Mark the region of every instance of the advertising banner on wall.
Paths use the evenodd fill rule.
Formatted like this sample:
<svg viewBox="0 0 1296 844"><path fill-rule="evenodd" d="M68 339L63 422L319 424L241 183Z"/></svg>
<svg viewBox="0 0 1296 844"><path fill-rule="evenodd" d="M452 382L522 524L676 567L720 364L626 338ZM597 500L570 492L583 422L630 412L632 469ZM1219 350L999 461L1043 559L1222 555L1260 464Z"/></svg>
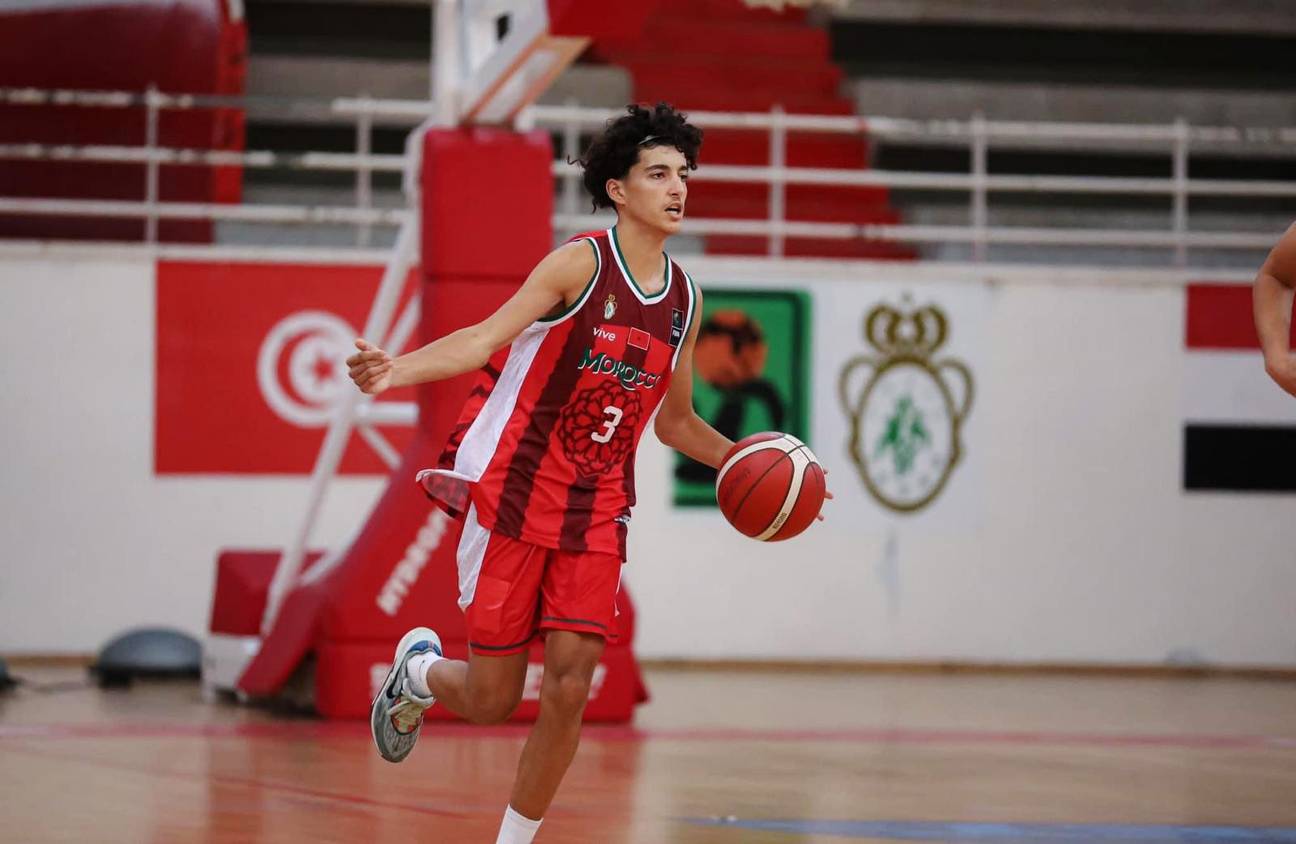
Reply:
<svg viewBox="0 0 1296 844"><path fill-rule="evenodd" d="M156 382L154 471L158 474L306 474L312 470L335 402L352 387L343 362L368 313L383 271L381 267L162 261L158 263L156 287ZM339 469L344 474L386 473L387 467L360 438L353 438ZM379 429L397 451L407 444L412 428ZM385 394L384 400L414 401L412 389Z"/></svg>
<svg viewBox="0 0 1296 844"><path fill-rule="evenodd" d="M830 471L829 484L836 498L832 506L837 517L873 522L909 519L960 529L975 527L983 511L979 485L984 451L977 438L977 391L990 309L990 294L984 285L956 284L891 285L884 283L844 283L817 294L832 301L816 303L814 428L817 454Z"/></svg>
<svg viewBox="0 0 1296 844"><path fill-rule="evenodd" d="M984 449L978 450L976 405L979 370L984 362L992 292L986 285L962 283L899 284L825 281L807 289L715 283L708 286L694 359L694 403L700 416L733 440L767 429L788 432L807 442L828 470L834 515L875 526L909 520L961 529L977 524L984 509L978 486ZM715 506L714 471L677 454L674 458L673 501L678 506Z"/></svg>
<svg viewBox="0 0 1296 844"><path fill-rule="evenodd" d="M809 296L804 292L788 290L757 290L730 288L707 292L693 357L693 401L698 414L724 435L735 441L754 433L773 430L785 432L809 442L810 353ZM677 453L674 471L674 503L686 506L714 506L716 470Z"/></svg>

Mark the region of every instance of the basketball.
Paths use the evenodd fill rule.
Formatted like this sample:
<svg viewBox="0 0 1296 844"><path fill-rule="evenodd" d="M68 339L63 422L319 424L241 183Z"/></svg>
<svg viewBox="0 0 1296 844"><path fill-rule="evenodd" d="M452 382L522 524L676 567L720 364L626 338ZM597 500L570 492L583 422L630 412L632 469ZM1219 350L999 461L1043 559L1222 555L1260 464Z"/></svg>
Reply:
<svg viewBox="0 0 1296 844"><path fill-rule="evenodd" d="M740 533L761 541L780 541L801 534L820 513L826 490L824 472L815 456L805 444L790 435L776 432L763 432L746 437L735 444L726 455L718 474L716 484L717 501L724 516Z"/></svg>

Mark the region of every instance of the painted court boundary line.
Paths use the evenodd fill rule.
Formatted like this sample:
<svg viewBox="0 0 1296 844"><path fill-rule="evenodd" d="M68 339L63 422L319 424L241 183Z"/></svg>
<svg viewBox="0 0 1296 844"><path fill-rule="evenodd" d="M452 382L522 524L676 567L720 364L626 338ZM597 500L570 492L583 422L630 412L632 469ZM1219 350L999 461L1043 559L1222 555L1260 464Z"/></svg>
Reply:
<svg viewBox="0 0 1296 844"><path fill-rule="evenodd" d="M712 728L639 728L590 724L585 727L582 741L805 742L929 745L944 744L970 744L1032 746L1166 747L1190 749L1296 750L1296 737L1255 735L1100 733L1092 732L961 730L883 728L780 730ZM48 739L178 738L369 739L368 725L357 722L307 721L236 724L60 724L0 725L0 739ZM424 732L448 738L483 738L522 739L531 728L528 724L482 727L464 724L431 722L424 725Z"/></svg>
<svg viewBox="0 0 1296 844"><path fill-rule="evenodd" d="M361 809L391 810L395 809L451 819L468 819L474 807L459 804L453 809L440 807L426 803L413 803L376 799L363 795L303 786L270 779L235 776L214 772L200 772L176 768L134 764L96 759L21 745L4 748L10 752L86 766L129 773L140 776L241 788L271 793L281 798L292 798Z"/></svg>
<svg viewBox="0 0 1296 844"><path fill-rule="evenodd" d="M334 789L303 786L278 779L237 776L213 771L197 771L166 765L108 760L80 755L73 749L63 750L13 743L0 747L0 751L94 768L115 771L172 782L181 781L204 786L216 785L246 790L254 795L263 793L279 801L331 806L335 809L358 811L406 811L438 818L442 823L476 821L484 817L493 819L499 807L493 798L470 803L458 794L413 802L380 798ZM608 819L625 819L627 812L613 808L596 808L573 806L557 800L551 808L549 817ZM209 796L209 802L222 809L238 806L249 807L258 812L274 811L266 800L250 797L243 801L224 799L217 800ZM674 819L676 823L689 823L688 819Z"/></svg>
<svg viewBox="0 0 1296 844"><path fill-rule="evenodd" d="M693 825L737 829L860 838L914 841L973 842L1015 844L1033 844L1037 842L1127 842L1131 844L1186 844L1193 842L1216 844L1249 844L1253 842L1271 842L1278 844L1296 841L1296 827L1194 826L1143 824L1003 823L821 820L710 818L688 818L682 820Z"/></svg>
<svg viewBox="0 0 1296 844"><path fill-rule="evenodd" d="M996 823L877 820L743 819L733 817L677 818L676 823L746 830L824 835L836 837L915 841L976 842L983 844L1079 844L1083 842L1104 842L1108 844L1249 844L1253 842L1296 844L1296 827L1186 826L1144 824ZM274 795L279 800L320 804L363 811L407 811L438 817L444 821L467 820L475 813L488 812L495 807L473 806L457 801L454 810L425 801L414 803L379 799L334 790L306 787L274 780L232 776L213 771L201 772L151 764L143 765L77 756L76 751L30 747L18 741L0 750L150 777L249 789ZM613 814L556 808L555 815L594 817ZM247 803L259 811L272 811L263 799ZM232 805L230 800L221 800L221 805Z"/></svg>

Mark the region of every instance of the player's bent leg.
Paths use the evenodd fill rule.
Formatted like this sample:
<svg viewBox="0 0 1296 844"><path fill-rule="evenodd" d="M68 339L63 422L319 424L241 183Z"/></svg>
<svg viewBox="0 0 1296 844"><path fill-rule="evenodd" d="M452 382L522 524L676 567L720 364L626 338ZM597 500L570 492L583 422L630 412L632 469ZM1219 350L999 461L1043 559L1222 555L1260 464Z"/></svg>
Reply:
<svg viewBox="0 0 1296 844"><path fill-rule="evenodd" d="M540 695L540 712L522 753L510 802L514 811L527 818L539 819L544 816L577 749L583 713L588 699L592 678L604 650L605 642L600 635L562 630L549 631L545 645L545 666Z"/></svg>
<svg viewBox="0 0 1296 844"><path fill-rule="evenodd" d="M438 702L468 721L479 724L495 724L506 720L517 707L523 692L528 661L528 650L497 656L473 652L467 662L458 660L442 660L431 665L427 672L426 682Z"/></svg>
<svg viewBox="0 0 1296 844"><path fill-rule="evenodd" d="M380 753L387 761L400 762L407 757L417 741L426 709L439 702L460 716L475 723L498 723L508 718L519 703L524 686L528 654L525 649L519 652L489 657L473 654L468 662L443 658L439 636L429 628L415 628L402 637L396 648L393 663L371 706L371 736Z"/></svg>
<svg viewBox="0 0 1296 844"><path fill-rule="evenodd" d="M439 661L429 665L424 681L432 694L450 710L473 723L492 724L506 720L518 706L524 687L529 647L536 633L537 602L549 549L488 531L476 521L475 510L469 510L457 555L461 588L460 605L464 612L471 653L468 661Z"/></svg>

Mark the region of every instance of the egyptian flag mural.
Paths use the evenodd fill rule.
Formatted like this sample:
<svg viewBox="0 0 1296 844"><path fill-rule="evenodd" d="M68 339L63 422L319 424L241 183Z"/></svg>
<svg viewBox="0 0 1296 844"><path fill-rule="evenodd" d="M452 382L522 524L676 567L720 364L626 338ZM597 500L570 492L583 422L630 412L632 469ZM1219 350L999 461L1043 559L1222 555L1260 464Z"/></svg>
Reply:
<svg viewBox="0 0 1296 844"><path fill-rule="evenodd" d="M1185 373L1184 489L1194 490L1296 493L1296 399L1280 389L1266 375L1254 325L1250 284L1199 283L1188 286L1186 300L1185 339L1187 354Z"/></svg>

